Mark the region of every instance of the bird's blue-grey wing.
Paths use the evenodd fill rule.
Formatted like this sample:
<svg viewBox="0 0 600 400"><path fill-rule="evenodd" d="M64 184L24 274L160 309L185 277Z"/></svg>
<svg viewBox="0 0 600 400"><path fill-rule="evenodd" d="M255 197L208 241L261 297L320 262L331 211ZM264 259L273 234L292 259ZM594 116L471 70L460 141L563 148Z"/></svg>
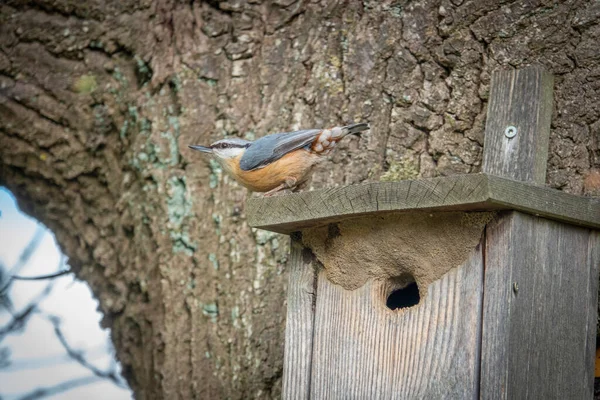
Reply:
<svg viewBox="0 0 600 400"><path fill-rule="evenodd" d="M289 152L302 148L312 143L314 140L322 131L321 129L311 129L298 131L273 134L258 139L247 148L240 161L240 168L245 171L261 168L279 159Z"/></svg>

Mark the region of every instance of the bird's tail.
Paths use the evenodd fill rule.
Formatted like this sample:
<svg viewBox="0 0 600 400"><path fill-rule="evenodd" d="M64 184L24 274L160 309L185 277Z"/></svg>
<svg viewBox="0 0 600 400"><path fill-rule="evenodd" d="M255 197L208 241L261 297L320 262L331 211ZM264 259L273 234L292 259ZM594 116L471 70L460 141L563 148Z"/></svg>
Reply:
<svg viewBox="0 0 600 400"><path fill-rule="evenodd" d="M357 134L363 131L370 129L369 123L356 123L358 124L354 124L342 127L345 133L347 130L347 134Z"/></svg>
<svg viewBox="0 0 600 400"><path fill-rule="evenodd" d="M338 141L347 135L352 134L357 134L370 128L368 123L359 123L350 125L328 129L323 130L314 140L311 147L312 151L318 154L329 154Z"/></svg>

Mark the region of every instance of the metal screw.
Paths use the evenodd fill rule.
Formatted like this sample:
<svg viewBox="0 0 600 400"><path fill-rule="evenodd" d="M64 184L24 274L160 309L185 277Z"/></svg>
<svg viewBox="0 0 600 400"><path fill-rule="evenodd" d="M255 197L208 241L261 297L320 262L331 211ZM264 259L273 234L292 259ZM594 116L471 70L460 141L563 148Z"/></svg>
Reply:
<svg viewBox="0 0 600 400"><path fill-rule="evenodd" d="M504 133L506 137L510 139L516 136L518 131L516 127L511 125L511 126L506 127L506 128Z"/></svg>
<svg viewBox="0 0 600 400"><path fill-rule="evenodd" d="M518 289L518 284L517 282L513 282L513 290L515 294L518 293L519 287Z"/></svg>

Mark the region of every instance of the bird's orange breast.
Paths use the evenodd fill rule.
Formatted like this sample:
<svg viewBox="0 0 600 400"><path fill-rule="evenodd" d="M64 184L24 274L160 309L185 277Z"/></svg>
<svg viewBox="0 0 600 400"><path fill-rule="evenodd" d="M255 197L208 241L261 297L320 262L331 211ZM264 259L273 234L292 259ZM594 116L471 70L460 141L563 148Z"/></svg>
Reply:
<svg viewBox="0 0 600 400"><path fill-rule="evenodd" d="M253 191L260 192L266 192L275 188L283 183L287 177L293 177L299 183L305 180L312 167L319 161L319 156L303 149L300 149L287 154L281 158L266 166L258 169L247 171L240 170L239 163L241 156L225 161L226 167L237 181L244 186Z"/></svg>

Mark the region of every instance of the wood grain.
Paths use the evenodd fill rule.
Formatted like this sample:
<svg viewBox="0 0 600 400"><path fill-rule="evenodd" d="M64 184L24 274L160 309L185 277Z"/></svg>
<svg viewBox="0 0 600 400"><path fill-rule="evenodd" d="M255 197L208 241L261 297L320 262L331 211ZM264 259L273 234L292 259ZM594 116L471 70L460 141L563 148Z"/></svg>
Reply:
<svg viewBox="0 0 600 400"><path fill-rule="evenodd" d="M248 220L251 226L286 233L359 216L396 212L470 210L519 210L504 212L486 228L485 245L475 248L466 262L429 286L426 297L415 307L393 312L384 305L390 286L384 281L371 280L358 290L348 291L329 282L323 269L317 274L315 287L305 288L315 281L315 261L310 257L300 257L302 250L296 244L290 281L292 302L289 311L284 380L285 398L407 398L489 398L493 399L534 398L576 399L591 398L593 391L593 371L597 310L598 269L600 262L600 233L587 228L600 228L600 199L579 197L543 187L552 103L552 77L540 67L504 72L493 74L484 151L484 174L455 176L409 181L362 184L270 198L249 199L247 206ZM503 133L508 125L516 126L518 134L510 140ZM312 290L312 298L299 290Z"/></svg>
<svg viewBox="0 0 600 400"><path fill-rule="evenodd" d="M304 249L297 240L292 239L291 244L289 279L287 298L287 316L286 325L282 399L309 399L313 340L314 314L314 306L316 299L316 270L317 262L309 249Z"/></svg>
<svg viewBox="0 0 600 400"><path fill-rule="evenodd" d="M505 177L521 181L541 184L545 183L549 137L553 103L553 76L540 65L516 70L497 71L492 74L486 124L482 172ZM505 131L508 126L514 126L517 130L517 135L511 139L506 136Z"/></svg>
<svg viewBox="0 0 600 400"><path fill-rule="evenodd" d="M597 232L516 212L512 213L487 227L486 238L482 348L481 391L485 399L520 399L533 398L556 399L591 399L593 392L593 373L597 307L598 267L600 260L600 236Z"/></svg>
<svg viewBox="0 0 600 400"><path fill-rule="evenodd" d="M600 228L600 198L585 197L573 195L541 186L526 184L508 179L488 175L488 199L485 203L490 205L490 209L509 209L521 211L530 214L585 227Z"/></svg>
<svg viewBox="0 0 600 400"><path fill-rule="evenodd" d="M394 399L443 398L461 399L476 398L478 391L482 274L482 250L478 245L464 265L449 272L441 279L430 285L427 295L418 306L404 310L391 311L386 306L386 285L379 281L370 281L360 289L348 291L328 281L323 271L319 274L316 310L311 389L311 399Z"/></svg>
<svg viewBox="0 0 600 400"><path fill-rule="evenodd" d="M317 225L323 224L349 217L380 212L416 209L461 207L466 204L481 203L487 199L487 178L483 175L460 175L447 178L438 178L407 181L361 184L281 196L248 199L246 212L250 226L286 233Z"/></svg>
<svg viewBox="0 0 600 400"><path fill-rule="evenodd" d="M482 174L469 174L445 177L407 181L372 183L348 186L281 196L249 199L246 208L248 223L254 227L282 233L287 233L363 215L393 212L405 212L413 210L451 211L458 210L472 211L513 209L579 225L600 228L600 199L572 195L556 190L499 177Z"/></svg>

